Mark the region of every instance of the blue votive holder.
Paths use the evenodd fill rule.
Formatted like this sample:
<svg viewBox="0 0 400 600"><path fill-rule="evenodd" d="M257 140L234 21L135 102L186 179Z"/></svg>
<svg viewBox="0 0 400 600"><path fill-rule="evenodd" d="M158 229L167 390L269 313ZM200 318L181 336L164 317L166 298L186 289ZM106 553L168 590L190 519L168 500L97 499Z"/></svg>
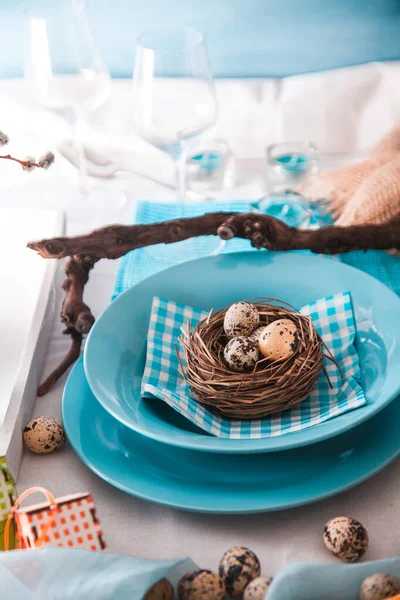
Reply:
<svg viewBox="0 0 400 600"><path fill-rule="evenodd" d="M186 161L186 180L188 189L200 193L206 193L232 187L234 184L235 174L234 157L232 152L228 145L223 140L208 140L196 153L189 156Z"/></svg>
<svg viewBox="0 0 400 600"><path fill-rule="evenodd" d="M308 142L288 142L271 145L267 149L267 160L268 178L272 186L273 192L290 188L295 188L303 182L308 177L317 175L319 171L319 158L318 151L315 145Z"/></svg>

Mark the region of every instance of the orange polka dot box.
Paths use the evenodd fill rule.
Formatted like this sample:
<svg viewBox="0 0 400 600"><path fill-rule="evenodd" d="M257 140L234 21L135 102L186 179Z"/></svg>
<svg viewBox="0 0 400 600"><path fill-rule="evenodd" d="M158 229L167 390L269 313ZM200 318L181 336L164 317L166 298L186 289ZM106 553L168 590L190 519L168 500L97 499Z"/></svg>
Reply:
<svg viewBox="0 0 400 600"><path fill-rule="evenodd" d="M95 551L104 550L106 546L92 496L88 493L80 493L58 498L53 503L45 502L18 509L14 511L14 525L16 537L16 547L22 549L31 549L41 547L71 547Z"/></svg>

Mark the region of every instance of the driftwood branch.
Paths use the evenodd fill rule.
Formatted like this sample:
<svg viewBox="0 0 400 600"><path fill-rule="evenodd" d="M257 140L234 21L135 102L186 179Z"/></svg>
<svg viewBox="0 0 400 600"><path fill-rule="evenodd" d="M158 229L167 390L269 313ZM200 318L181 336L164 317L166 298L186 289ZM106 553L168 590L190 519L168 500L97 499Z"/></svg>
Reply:
<svg viewBox="0 0 400 600"><path fill-rule="evenodd" d="M78 333L74 328L67 328L63 333L70 335L72 340L71 346L68 352L62 361L38 388L37 395L40 397L46 394L54 385L61 376L67 371L69 367L73 365L80 355L83 338L82 334Z"/></svg>
<svg viewBox="0 0 400 600"><path fill-rule="evenodd" d="M316 230L301 230L290 227L278 219L262 214L212 213L198 217L151 224L130 226L114 225L105 227L83 236L56 238L29 243L28 247L36 251L44 258L64 258L70 256L81 256L89 261L103 258L116 259L135 249L156 244L178 242L192 237L208 235L218 235L226 241L235 237L249 239L254 247L280 251L308 249L315 253L334 254L356 250L377 249L385 250L400 247L400 216L385 225L361 225L346 227L329 226Z"/></svg>
<svg viewBox="0 0 400 600"><path fill-rule="evenodd" d="M329 226L316 230L301 230L289 227L281 221L267 215L251 213L247 214L221 212L203 215L198 217L151 224L130 226L114 225L102 228L83 236L57 238L28 243L28 247L34 250L44 258L60 258L70 257L65 268L67 277L63 285L66 294L61 311L61 319L67 326L66 332L72 336L73 341L70 351L60 365L39 388L40 395L46 393L57 380L79 356L83 335L89 331L94 321L90 308L83 302L84 287L95 263L102 258L116 259L135 249L161 243L173 243L193 237L209 235L219 235L224 241L235 237L248 239L253 247L277 251L300 250L310 250L315 253L328 254L335 254L358 250L378 249L383 250L393 249L400 250L400 215L386 224L378 225L369 224L346 227Z"/></svg>

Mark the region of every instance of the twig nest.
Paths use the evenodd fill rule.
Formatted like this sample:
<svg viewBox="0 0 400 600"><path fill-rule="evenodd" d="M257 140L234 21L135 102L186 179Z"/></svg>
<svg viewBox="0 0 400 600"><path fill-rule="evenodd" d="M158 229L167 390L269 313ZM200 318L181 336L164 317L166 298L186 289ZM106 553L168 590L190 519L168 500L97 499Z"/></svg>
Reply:
<svg viewBox="0 0 400 600"><path fill-rule="evenodd" d="M197 570L184 575L178 583L178 600L224 600L226 592L224 583L222 579L219 575L208 570Z"/></svg>
<svg viewBox="0 0 400 600"><path fill-rule="evenodd" d="M384 600L396 595L396 594L400 593L400 580L393 576L381 573L375 573L366 578L362 583L360 589L359 600Z"/></svg>
<svg viewBox="0 0 400 600"><path fill-rule="evenodd" d="M259 351L256 343L247 337L241 336L240 337L236 337L230 340L224 349L224 358L229 368L238 372L248 371L254 368L259 358Z"/></svg>
<svg viewBox="0 0 400 600"><path fill-rule="evenodd" d="M154 584L148 591L145 596L143 600L174 600L174 590L171 584L167 579L163 578L163 579Z"/></svg>
<svg viewBox="0 0 400 600"><path fill-rule="evenodd" d="M44 453L50 453L60 448L65 443L65 433L61 421L53 417L42 416L33 418L24 428L23 437L25 445L28 449L35 453L41 454Z"/></svg>
<svg viewBox="0 0 400 600"><path fill-rule="evenodd" d="M261 576L253 580L249 583L245 589L243 596L243 600L264 600L268 590L272 582L272 577L265 577Z"/></svg>
<svg viewBox="0 0 400 600"><path fill-rule="evenodd" d="M254 304L259 318L258 326L247 336L241 335L229 340L224 330L226 318L233 306L210 314L192 329L190 325L183 327L180 342L183 347L186 363L181 362L181 372L190 386L191 392L198 402L218 414L237 419L258 419L294 407L306 399L315 385L323 367L323 343L313 325L311 317L299 313L292 307L281 301L266 298L257 300ZM264 337L265 329L270 325L278 338L274 348L271 343L273 336L268 336L269 356L279 355L280 360L271 360L262 357L258 348L253 346L258 336ZM286 323L286 331L273 323ZM328 350L327 358L335 362ZM284 351L289 355L286 359L282 358ZM238 304L251 304L247 302Z"/></svg>
<svg viewBox="0 0 400 600"><path fill-rule="evenodd" d="M280 319L269 324L261 333L259 340L259 348L262 355L266 358L272 361L279 361L287 359L295 353L300 343L298 330L294 322L289 319Z"/></svg>
<svg viewBox="0 0 400 600"><path fill-rule="evenodd" d="M231 305L225 313L224 322L224 331L228 338L233 338L239 336L248 336L258 327L260 319L256 306L246 301L242 301Z"/></svg>
<svg viewBox="0 0 400 600"><path fill-rule="evenodd" d="M369 537L367 531L360 522L352 518L342 516L331 519L325 526L323 537L326 548L343 561L346 562L354 562L361 558L367 551L369 544Z"/></svg>
<svg viewBox="0 0 400 600"><path fill-rule="evenodd" d="M241 595L244 591L249 582L260 576L261 569L259 560L253 551L245 547L233 547L224 554L221 560L219 568L219 574L224 580L227 593L233 596Z"/></svg>

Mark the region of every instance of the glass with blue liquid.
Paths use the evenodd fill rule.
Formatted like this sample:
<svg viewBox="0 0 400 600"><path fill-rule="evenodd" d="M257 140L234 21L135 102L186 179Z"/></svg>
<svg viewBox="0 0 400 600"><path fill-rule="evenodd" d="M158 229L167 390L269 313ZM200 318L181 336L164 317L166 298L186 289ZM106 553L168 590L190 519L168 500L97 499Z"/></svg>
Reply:
<svg viewBox="0 0 400 600"><path fill-rule="evenodd" d="M268 178L272 191L268 194L253 204L253 210L273 216L293 227L304 228L316 228L322 225L323 217L320 213L318 206L313 204L310 200L297 192L298 187L307 179L318 174L319 170L319 157L317 149L313 144L306 142L292 142L290 143L281 143L272 145L267 148L267 168Z"/></svg>
<svg viewBox="0 0 400 600"><path fill-rule="evenodd" d="M233 154L227 143L222 140L216 139L210 139L195 153L188 156L186 166L187 188L193 191L202 194L206 194L233 187L235 182L235 163Z"/></svg>
<svg viewBox="0 0 400 600"><path fill-rule="evenodd" d="M274 192L286 189L295 189L307 179L317 175L319 171L319 154L315 145L308 142L286 142L268 146L267 151L267 166L268 178L272 186Z"/></svg>

